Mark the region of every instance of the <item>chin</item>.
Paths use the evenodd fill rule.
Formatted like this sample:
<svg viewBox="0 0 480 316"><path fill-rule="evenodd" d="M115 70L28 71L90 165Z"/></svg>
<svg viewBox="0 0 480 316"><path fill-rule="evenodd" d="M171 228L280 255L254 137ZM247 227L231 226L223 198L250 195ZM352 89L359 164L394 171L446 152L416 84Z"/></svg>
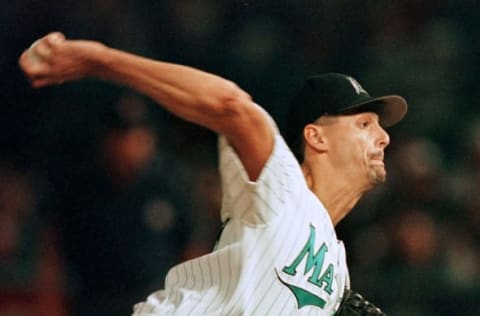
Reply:
<svg viewBox="0 0 480 316"><path fill-rule="evenodd" d="M386 172L382 167L382 170L377 169L373 168L370 173L370 177L372 181L373 184L376 185L383 183L386 181Z"/></svg>
<svg viewBox="0 0 480 316"><path fill-rule="evenodd" d="M383 175L375 177L374 182L376 184L381 184L385 182L386 180L386 176L384 173Z"/></svg>

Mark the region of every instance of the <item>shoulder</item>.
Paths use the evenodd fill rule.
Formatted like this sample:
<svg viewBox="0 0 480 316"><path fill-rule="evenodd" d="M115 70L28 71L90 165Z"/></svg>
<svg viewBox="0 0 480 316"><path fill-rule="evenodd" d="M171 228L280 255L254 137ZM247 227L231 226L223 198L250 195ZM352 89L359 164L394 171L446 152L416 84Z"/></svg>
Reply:
<svg viewBox="0 0 480 316"><path fill-rule="evenodd" d="M292 207L296 200L301 199L302 192L308 190L300 167L281 135L277 132L274 136L274 144L270 154L261 169L258 177L254 180L249 179L248 174L236 152L224 135L219 137L219 149L220 153L219 166L222 183L224 210L230 213L235 212L237 208L242 210L249 205L250 212L241 211L242 215L257 216L248 220L249 223L266 223L276 214L284 213ZM222 212L222 218L230 217ZM237 205L237 201L241 201L241 205Z"/></svg>
<svg viewBox="0 0 480 316"><path fill-rule="evenodd" d="M242 114L228 129L224 135L228 142L235 151L243 166L248 176L249 180L253 181L257 180L265 164L272 153L275 143L275 138L278 133L278 129L271 116L260 106L252 102L248 107L247 114Z"/></svg>

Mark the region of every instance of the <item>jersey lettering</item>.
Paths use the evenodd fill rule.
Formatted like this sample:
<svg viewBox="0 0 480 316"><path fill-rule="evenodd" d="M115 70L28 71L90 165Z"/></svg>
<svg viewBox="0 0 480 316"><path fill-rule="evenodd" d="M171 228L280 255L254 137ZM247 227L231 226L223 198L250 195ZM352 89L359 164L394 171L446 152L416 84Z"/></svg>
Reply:
<svg viewBox="0 0 480 316"><path fill-rule="evenodd" d="M308 282L324 290L327 294L331 295L333 292L332 288L334 276L334 266L330 263L322 274L321 272L324 265L325 256L328 251L328 248L324 242L315 253L315 239L316 233L314 225L310 225L310 235L305 245L300 252L298 256L294 259L292 263L282 269L282 272L294 277L297 273L297 269L300 264L306 257L306 261L303 275L307 275L313 268L313 271L308 279ZM324 300L316 295L306 290L294 285L288 283L281 279L277 272L278 277L282 283L288 287L293 293L297 300L299 308L308 305L313 305L323 308L325 304Z"/></svg>

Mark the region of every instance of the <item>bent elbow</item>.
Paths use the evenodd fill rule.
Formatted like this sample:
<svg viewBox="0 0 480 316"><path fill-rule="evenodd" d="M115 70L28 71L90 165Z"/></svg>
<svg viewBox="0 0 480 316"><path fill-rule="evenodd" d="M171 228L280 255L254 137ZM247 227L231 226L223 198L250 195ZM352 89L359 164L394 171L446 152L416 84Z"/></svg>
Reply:
<svg viewBox="0 0 480 316"><path fill-rule="evenodd" d="M247 126L253 122L252 118L257 116L255 114L258 110L250 95L236 85L234 82L223 80L220 85L218 81L213 85L209 86L205 93L199 94L193 102L196 106L190 118L191 121L198 123L220 134L228 135L237 133L240 126Z"/></svg>
<svg viewBox="0 0 480 316"><path fill-rule="evenodd" d="M220 119L227 119L231 117L236 117L240 115L245 112L246 108L252 103L252 99L250 95L240 88L238 85L231 81L227 81L218 93L215 98L209 98L210 106L209 106L212 110L211 115Z"/></svg>
<svg viewBox="0 0 480 316"><path fill-rule="evenodd" d="M239 87L233 82L229 82L229 87L226 92L225 96L223 96L223 103L226 108L225 110L229 112L230 111L236 111L242 109L242 106L250 104L252 101L252 97L246 92Z"/></svg>

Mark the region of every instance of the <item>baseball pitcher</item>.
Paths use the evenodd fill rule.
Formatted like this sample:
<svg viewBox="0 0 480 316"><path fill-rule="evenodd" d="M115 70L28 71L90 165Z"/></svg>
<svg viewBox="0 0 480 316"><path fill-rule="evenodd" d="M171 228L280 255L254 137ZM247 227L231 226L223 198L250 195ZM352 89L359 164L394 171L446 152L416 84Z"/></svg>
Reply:
<svg viewBox="0 0 480 316"><path fill-rule="evenodd" d="M221 217L224 227L216 248L209 254L174 266L166 276L165 288L152 293L145 301L134 305L134 316L172 315L386 315L351 289L344 245L337 238L334 226L349 213L365 192L385 181L384 150L391 140L385 129L401 120L407 111L407 104L402 97L395 95L373 97L353 78L345 74L331 73L311 77L291 102L286 130L282 135L269 115L244 91L231 81L187 66L152 60L111 48L98 42L66 39L62 33L51 33L37 41L21 55L19 64L35 88L92 77L130 87L152 98L162 107L183 119L210 129L219 135L219 164L223 194Z"/></svg>

